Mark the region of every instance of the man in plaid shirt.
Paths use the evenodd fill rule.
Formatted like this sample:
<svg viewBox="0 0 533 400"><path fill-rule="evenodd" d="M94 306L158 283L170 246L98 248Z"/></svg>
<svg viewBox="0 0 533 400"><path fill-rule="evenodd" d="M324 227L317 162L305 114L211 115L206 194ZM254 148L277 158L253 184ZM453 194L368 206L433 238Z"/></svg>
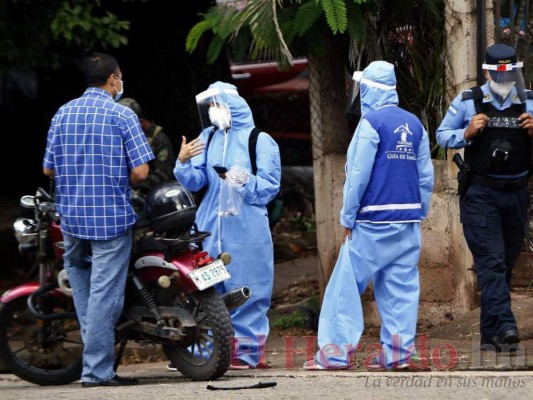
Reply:
<svg viewBox="0 0 533 400"><path fill-rule="evenodd" d="M122 73L115 58L104 53L94 53L83 60L82 68L88 87L81 97L73 100L60 107L51 122L43 163L44 174L55 179L57 209L61 216L61 227L65 243L64 265L69 277L84 344L83 357L82 387L132 385L136 380L119 377L114 370L115 327L123 307L125 286L132 243L132 227L138 218L130 202L131 187L145 180L149 170L148 163L154 156L134 112L129 108L116 103L123 91Z"/></svg>

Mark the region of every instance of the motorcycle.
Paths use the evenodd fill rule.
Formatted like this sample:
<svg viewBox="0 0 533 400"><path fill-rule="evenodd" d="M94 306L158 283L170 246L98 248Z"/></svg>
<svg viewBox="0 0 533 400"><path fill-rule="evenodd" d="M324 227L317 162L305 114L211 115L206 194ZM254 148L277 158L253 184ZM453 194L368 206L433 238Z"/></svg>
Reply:
<svg viewBox="0 0 533 400"><path fill-rule="evenodd" d="M190 193L177 182L162 185L155 191L147 207L148 223L147 229L137 229L128 274L123 313L115 329L117 349L114 368L118 368L128 342L133 341L141 345L160 346L168 359L182 374L193 380L214 380L223 376L230 366L230 345L233 334L229 310L243 304L252 294L246 285L220 296L214 286L230 277L225 266L231 262L231 256L225 252L214 258L202 249L202 243L211 233L199 231L195 223L196 207ZM66 271L63 267L64 244L53 196L39 186L34 196L23 196L20 202L23 215L14 222L14 229L21 254L35 254L39 264L38 281L26 283L9 290L0 297L0 360L18 377L39 385L53 385L68 384L81 377L83 344Z"/></svg>

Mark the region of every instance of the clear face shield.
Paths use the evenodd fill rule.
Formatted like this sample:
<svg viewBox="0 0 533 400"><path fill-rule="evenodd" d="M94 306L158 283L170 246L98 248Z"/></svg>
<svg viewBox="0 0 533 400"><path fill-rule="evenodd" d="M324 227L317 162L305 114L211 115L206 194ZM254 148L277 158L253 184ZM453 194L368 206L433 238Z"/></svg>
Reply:
<svg viewBox="0 0 533 400"><path fill-rule="evenodd" d="M360 115L361 113L360 88L363 72L364 71L355 71L352 77L352 81L349 89L346 107L346 113L351 114L355 114Z"/></svg>
<svg viewBox="0 0 533 400"><path fill-rule="evenodd" d="M219 89L209 89L196 96L196 100L202 128L204 130L211 127L215 127L222 130L228 129L231 125L231 116L230 111L221 98Z"/></svg>
<svg viewBox="0 0 533 400"><path fill-rule="evenodd" d="M483 64L482 68L488 72L489 86L494 95L498 96L500 99L505 100L511 93L514 87L516 90L516 94L520 101L525 101L525 84L522 70L523 62L516 62L518 63L502 64Z"/></svg>

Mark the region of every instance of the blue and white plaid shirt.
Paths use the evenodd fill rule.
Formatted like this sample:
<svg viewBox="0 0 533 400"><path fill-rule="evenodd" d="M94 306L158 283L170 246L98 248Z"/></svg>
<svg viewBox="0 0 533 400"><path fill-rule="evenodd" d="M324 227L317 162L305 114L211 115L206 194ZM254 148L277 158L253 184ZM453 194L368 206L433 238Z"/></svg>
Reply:
<svg viewBox="0 0 533 400"><path fill-rule="evenodd" d="M135 223L138 218L131 205L130 170L153 159L153 154L136 116L132 110L115 102L107 91L99 88L91 87L79 98L73 100L62 106L53 117L48 135L43 167L54 170L56 189L56 207L61 216L62 231L76 238L94 240L108 240L121 235Z"/></svg>

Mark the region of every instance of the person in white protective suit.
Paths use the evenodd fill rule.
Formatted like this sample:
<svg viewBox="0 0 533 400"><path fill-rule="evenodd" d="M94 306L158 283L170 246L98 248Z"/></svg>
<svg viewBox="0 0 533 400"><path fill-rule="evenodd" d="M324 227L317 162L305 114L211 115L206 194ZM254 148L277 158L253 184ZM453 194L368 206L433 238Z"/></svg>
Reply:
<svg viewBox="0 0 533 400"><path fill-rule="evenodd" d="M253 293L246 303L231 311L235 347L230 368L257 368L266 367L265 350L266 340L269 333L269 322L266 314L270 307L274 273L273 245L266 206L276 195L280 188L281 172L280 152L277 144L267 133L261 132L257 138L256 153L257 174L252 174L248 143L249 137L254 125L251 109L243 98L239 95L235 86L224 82L217 82L210 85L208 89L196 96L203 129L199 136L187 143L184 136L174 171L176 178L191 191L198 191L207 185L207 190L197 212L198 229L213 232L204 243L204 249L211 254L229 253L233 260L227 267L231 278L217 285L217 290L222 293L247 285ZM229 213L224 200L224 187L229 181L232 185L234 198L239 199ZM214 166L226 169L226 173L215 170Z"/></svg>
<svg viewBox="0 0 533 400"><path fill-rule="evenodd" d="M364 329L363 314L360 296L372 280L376 302L382 322L380 338L382 347L380 353L364 361L368 369L402 369L408 367L414 350L419 294L419 276L417 267L421 246L421 222L428 213L434 178L428 135L419 119L414 115L400 108L393 65L383 61L374 61L361 73L354 73L354 92L360 91L361 118L348 149L346 165L346 178L343 190L343 204L340 214L340 222L345 229L343 245L331 277L327 285L319 318L318 339L319 349L314 358L303 365L307 369L346 369L355 366L355 352ZM355 93L351 98L358 101Z"/></svg>

